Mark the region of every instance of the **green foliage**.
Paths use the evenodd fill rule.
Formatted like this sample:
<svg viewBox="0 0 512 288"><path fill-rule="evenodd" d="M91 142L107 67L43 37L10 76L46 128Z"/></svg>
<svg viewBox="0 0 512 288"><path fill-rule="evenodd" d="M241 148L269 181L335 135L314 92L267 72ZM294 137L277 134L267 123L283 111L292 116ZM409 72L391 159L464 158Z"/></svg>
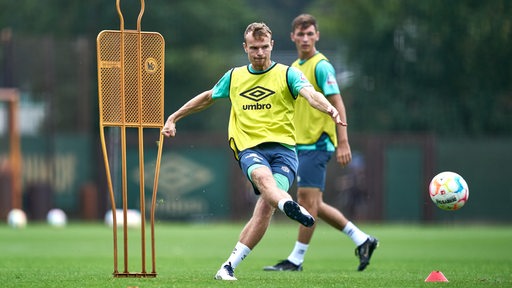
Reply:
<svg viewBox="0 0 512 288"><path fill-rule="evenodd" d="M349 100L349 113L354 129L374 131L426 131L440 134L505 135L512 130L512 85L510 81L512 74L512 23L509 16L512 12L512 3L506 0L478 1L427 1L394 0L390 1L367 0L357 1L340 1L318 0L314 6L316 15L322 15L324 37L337 37L346 50L350 68L356 72L356 85L344 93Z"/></svg>
<svg viewBox="0 0 512 288"><path fill-rule="evenodd" d="M428 132L444 135L509 135L512 130L512 23L512 2L505 0L476 1L462 0L449 1L381 0L314 0L265 0L259 1L205 0L180 0L170 1L146 0L142 24L143 31L159 31L166 40L166 113L175 110L197 93L211 88L227 69L247 62L241 48L243 31L249 22L264 21L272 28L276 42L275 50L293 50L294 46L289 39L290 22L297 14L305 12L314 14L318 18L322 37L318 45L320 50L337 50L347 70L354 72L353 86L343 91L350 122L350 129L360 132ZM120 29L115 0L71 1L67 0L15 1L0 1L0 29L11 28L15 38L57 39L57 41L72 41L78 37L88 40L91 47L90 62L94 63L94 45L97 34L104 29ZM43 72L28 71L30 66L17 65L15 72L22 76L14 77L15 85L24 89L39 87L44 90L27 91L37 96L56 93L53 102L59 109L68 105L74 87L82 88L76 79L66 80L65 88L44 88ZM225 130L224 122L203 121L227 113L225 105L206 110L201 116L182 122L183 128L199 130ZM53 62L59 69L71 61L62 57L70 53L50 54L44 49L36 49L31 53L35 60L22 60L27 63L46 61L49 70ZM120 0L126 29L135 29L141 0ZM73 122L70 118L78 113L68 113L55 120L57 129L72 130ZM0 44L0 81L5 78L7 57ZM91 83L87 93L96 93L95 65L89 65ZM59 70L45 77L56 83L51 77L62 78ZM37 74L33 77L23 76Z"/></svg>
<svg viewBox="0 0 512 288"><path fill-rule="evenodd" d="M166 92L165 111L175 110L195 94L213 87L215 83L237 60L234 55L243 55L242 44L242 34L249 21L249 12L243 1L218 0L212 1L189 0L173 1L160 1L146 0L141 25L143 31L156 31L163 35L166 41ZM115 0L64 1L60 0L51 1L0 1L0 29L5 28L11 29L15 38L32 37L40 35L56 39L73 39L79 35L89 41L91 50L90 61L94 62L96 35L103 30L120 30L120 23ZM72 87L76 90L79 81L74 74L69 74L69 68L62 71L54 68L55 72L48 77L76 77L72 81L60 81L59 85L66 86L56 88L52 91L44 91L45 87L37 88L38 81L44 82L43 71L24 84L25 74L21 71L17 86L26 85L23 89L28 89L35 97L44 98L50 93L54 93L53 104L60 111L67 111L71 113L56 113L57 117L65 119L54 119L57 130L73 130L71 118L77 114L68 109L63 109L70 97L76 97ZM120 0L120 5L124 20L124 29L136 29L137 20L141 7L139 0ZM225 129L224 121L203 121L220 112L214 110L205 112L201 118L184 121L184 128L191 127L198 129ZM61 57L70 53L53 55L48 51L36 51L36 59L49 59L45 68L52 69L50 65L54 64L60 68L76 59ZM92 79L96 79L95 65L89 65ZM97 84L95 80L89 91L97 92ZM229 115L223 104L219 109ZM65 42L62 49L70 47ZM0 55L4 55L0 45ZM2 77L0 69L0 86ZM59 51L60 46L54 50Z"/></svg>

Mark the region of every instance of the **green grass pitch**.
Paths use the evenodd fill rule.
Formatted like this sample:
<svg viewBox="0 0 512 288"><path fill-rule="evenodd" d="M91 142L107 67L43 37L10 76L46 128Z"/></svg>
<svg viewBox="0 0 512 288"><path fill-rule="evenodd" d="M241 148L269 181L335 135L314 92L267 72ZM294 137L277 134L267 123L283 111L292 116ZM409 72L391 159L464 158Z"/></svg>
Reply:
<svg viewBox="0 0 512 288"><path fill-rule="evenodd" d="M222 262L227 258L238 238L244 223L207 223L189 224L165 222L156 224L156 278L113 278L113 250L112 229L102 224L70 223L66 228L52 228L43 223L31 223L24 229L14 229L0 223L0 287L229 287L448 287L512 287L512 227L504 225L473 225L463 224L425 225L360 224L360 228L380 239L380 246L375 252L370 265L364 272L356 272L358 261L354 254L354 244L344 234L335 231L324 223L319 223L304 264L304 272L267 272L262 270L262 266L271 265L288 256L297 235L297 225L286 220L273 222L262 241L235 271L238 282L212 280L214 275ZM140 271L140 231L135 229L129 229L129 249L130 269L133 273ZM434 270L440 270L448 278L449 283L424 283L425 278ZM147 267L149 272L151 262L148 248ZM118 263L121 271L123 266L121 257ZM123 255L121 242L119 253Z"/></svg>

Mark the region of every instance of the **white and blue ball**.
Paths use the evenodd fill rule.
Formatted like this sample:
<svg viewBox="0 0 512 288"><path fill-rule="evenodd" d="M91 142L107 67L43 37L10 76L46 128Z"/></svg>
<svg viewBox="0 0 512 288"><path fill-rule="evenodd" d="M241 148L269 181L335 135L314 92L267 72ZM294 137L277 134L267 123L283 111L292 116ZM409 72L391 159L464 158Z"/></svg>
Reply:
<svg viewBox="0 0 512 288"><path fill-rule="evenodd" d="M139 228L141 225L141 212L135 209L127 209L127 227L130 228ZM120 209L116 209L116 221L117 227L123 227L124 225L124 221L123 208L118 208ZM113 227L113 214L112 210L108 210L105 216L104 220L106 225L110 227Z"/></svg>
<svg viewBox="0 0 512 288"><path fill-rule="evenodd" d="M7 218L7 222L10 227L15 228L25 228L27 224L27 219L26 215L23 210L19 209L12 209L8 214Z"/></svg>
<svg viewBox="0 0 512 288"><path fill-rule="evenodd" d="M62 227L66 226L67 222L67 217L66 213L62 210L57 208L53 209L51 209L47 214L47 223L52 226L55 227Z"/></svg>

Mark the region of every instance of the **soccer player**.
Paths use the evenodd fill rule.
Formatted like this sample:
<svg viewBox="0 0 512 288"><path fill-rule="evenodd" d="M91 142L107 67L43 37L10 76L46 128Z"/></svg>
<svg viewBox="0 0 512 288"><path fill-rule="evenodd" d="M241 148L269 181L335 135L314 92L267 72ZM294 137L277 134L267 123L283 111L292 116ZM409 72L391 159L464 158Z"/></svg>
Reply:
<svg viewBox="0 0 512 288"><path fill-rule="evenodd" d="M346 218L339 210L323 201L323 192L325 187L326 171L327 164L334 151L338 163L343 166L347 165L351 160L351 151L348 140L347 127L340 125L335 125L331 120L315 110L310 108L302 99L298 99L296 105L296 113L295 120L299 165L297 177L297 197L299 204L308 210L314 218L319 217L336 229L341 231L351 238L356 245L355 251L360 260L358 271L364 270L368 265L373 252L378 244L378 240L366 234ZM316 43L320 37L316 19L308 14L303 14L296 17L292 23L291 40L295 43L298 55L298 59L291 66L297 67L310 79L316 90L322 92L328 100L338 111L342 121L346 122L346 114L344 105L336 79L335 70L325 56L316 49ZM304 258L315 229L316 225L309 227L299 227L298 238L293 249L288 258L272 266L263 267L267 271L302 271Z"/></svg>
<svg viewBox="0 0 512 288"><path fill-rule="evenodd" d="M237 280L234 275L234 270L259 242L266 231L276 207L290 218L307 227L313 226L316 220L287 193L295 178L298 162L295 147L295 129L293 119L295 112L295 102L299 95L315 108L324 113L337 125L347 125L340 118L337 110L321 93L317 92L300 70L272 61L271 54L273 47L272 33L268 26L263 23L252 23L245 29L243 47L251 64L233 68L226 72L213 88L197 95L169 116L161 132L168 137L176 135L176 122L184 117L207 108L219 99L228 98L231 103L231 110L228 131L229 144L243 172L252 184L255 192L259 196L252 216L241 232L239 239L229 257L221 266L214 278L220 280Z"/></svg>

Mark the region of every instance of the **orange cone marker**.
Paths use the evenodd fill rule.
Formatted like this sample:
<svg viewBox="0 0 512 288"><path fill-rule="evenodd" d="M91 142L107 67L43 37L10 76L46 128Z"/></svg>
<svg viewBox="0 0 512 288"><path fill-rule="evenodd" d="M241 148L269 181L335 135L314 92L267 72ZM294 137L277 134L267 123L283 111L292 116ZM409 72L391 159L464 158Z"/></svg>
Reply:
<svg viewBox="0 0 512 288"><path fill-rule="evenodd" d="M425 280L425 282L449 282L448 280L441 271L432 271L429 275Z"/></svg>

